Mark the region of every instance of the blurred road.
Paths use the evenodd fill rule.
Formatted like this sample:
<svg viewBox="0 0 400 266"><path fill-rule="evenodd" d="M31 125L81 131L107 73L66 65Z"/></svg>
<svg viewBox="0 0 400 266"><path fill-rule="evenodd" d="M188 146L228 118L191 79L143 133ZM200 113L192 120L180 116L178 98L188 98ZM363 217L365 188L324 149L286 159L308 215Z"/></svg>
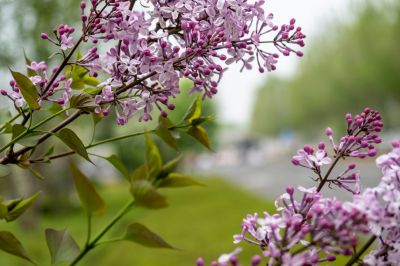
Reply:
<svg viewBox="0 0 400 266"><path fill-rule="evenodd" d="M203 174L221 177L233 183L249 190L265 198L274 199L283 193L288 185L296 187L300 185L306 187L310 187L316 184L311 178L314 174L310 171L300 167L296 167L292 165L289 158L283 158L280 160L268 161L261 165L255 166L246 163L228 166L219 166L200 172ZM352 160L348 159L341 164L342 168L333 172L333 174L341 172L341 169L345 168L349 163L353 161L357 163L357 168L361 174L362 188L375 186L379 182L380 176L380 170L375 167L375 161L371 159L361 160ZM326 186L323 190L323 194L327 196L334 196L341 199L352 199L352 194L342 189L330 189Z"/></svg>

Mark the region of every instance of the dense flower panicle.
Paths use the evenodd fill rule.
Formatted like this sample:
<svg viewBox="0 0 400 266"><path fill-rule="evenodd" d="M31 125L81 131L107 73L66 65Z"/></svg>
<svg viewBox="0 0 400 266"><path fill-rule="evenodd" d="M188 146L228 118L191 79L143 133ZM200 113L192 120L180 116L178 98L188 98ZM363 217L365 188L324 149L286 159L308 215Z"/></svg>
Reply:
<svg viewBox="0 0 400 266"><path fill-rule="evenodd" d="M363 112L357 115L353 118L351 114L346 114L347 134L341 138L338 144L335 143L333 136L333 129L327 128L325 132L332 147L333 153L330 157L326 146L322 141L315 150L310 144L303 147L305 148L300 149L292 159L292 164L312 170L318 176L315 180L320 182L324 179L322 166L327 165L333 168L339 159L347 157L356 157L361 158L372 157L376 155L376 150L374 145L381 143L381 139L377 134L382 131L383 123L381 120L381 115L376 111L366 107ZM353 170L357 167L354 163L350 163L346 169L340 174L334 178L328 178L323 182L328 182L329 185L335 185L341 188L345 189L354 194L359 194L361 190L359 171ZM328 175L332 172L328 170ZM331 157L335 159L333 161Z"/></svg>
<svg viewBox="0 0 400 266"><path fill-rule="evenodd" d="M262 218L256 214L247 216L242 222L242 234L234 236L234 243L245 241L260 246L263 251L262 255L267 257L268 265L280 264L278 265L316 265L321 262L328 261L334 261L337 254L351 255L357 243L357 233L369 233L367 216L352 205L343 203L335 199L324 198L315 188L306 189L299 186L299 191L303 193L301 201L295 201L294 196L294 189L289 187L286 193L279 197L276 202L278 213L272 215L266 212Z"/></svg>
<svg viewBox="0 0 400 266"><path fill-rule="evenodd" d="M374 145L381 143L381 138L376 134L381 132L383 125L382 118L379 112L369 108L365 108L363 113L358 114L353 118L351 114L346 114L347 130L347 135L341 137L339 143L336 145L333 139L333 134L331 129L327 129L326 131L335 152L338 155L362 158L373 157L377 154Z"/></svg>
<svg viewBox="0 0 400 266"><path fill-rule="evenodd" d="M363 260L370 265L398 265L400 258L400 141L393 141L393 149L390 153L381 156L377 158L377 166L382 169L383 175L381 181L376 187L367 189L360 195L354 198L354 206L367 215L372 233L376 235L379 239L378 241L379 245L377 249L374 250Z"/></svg>
<svg viewBox="0 0 400 266"><path fill-rule="evenodd" d="M190 92L200 92L205 97L212 97L218 92L218 85L226 68L233 63L241 63L242 69L250 69L255 65L260 72L275 70L279 54L288 55L292 53L302 57L302 52L293 48L304 46L304 35L301 28L296 26L294 18L287 24L279 26L273 23L273 15L265 12L263 0L201 0L197 1L175 0L162 1L150 0L141 11L133 9L135 1L123 0L93 0L81 2L82 37L74 42L72 35L74 28L63 24L53 31L55 38L43 33L40 37L57 45L64 54L73 51L82 42L91 42L93 46L83 57L73 63L85 68L91 76L96 77L101 70L111 77L100 85L101 93L96 99L96 112L102 115L108 115L111 105L116 111L118 124L124 124L134 115L140 112L139 121L151 120L151 111L155 109L166 117L168 109L173 111L174 107L169 100L180 93L179 82L180 78L186 78L194 82ZM49 95L56 91L51 88L58 80L42 76L38 89L42 100L50 100ZM106 42L112 42L112 47L104 54L98 54L96 46ZM70 95L67 87L59 104L65 105ZM15 100L19 97L10 94L9 97Z"/></svg>

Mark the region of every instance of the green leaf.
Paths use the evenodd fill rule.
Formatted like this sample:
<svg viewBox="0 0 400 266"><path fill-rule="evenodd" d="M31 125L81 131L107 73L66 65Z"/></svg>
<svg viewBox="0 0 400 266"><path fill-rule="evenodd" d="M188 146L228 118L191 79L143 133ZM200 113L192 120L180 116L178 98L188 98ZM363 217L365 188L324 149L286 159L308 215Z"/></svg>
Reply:
<svg viewBox="0 0 400 266"><path fill-rule="evenodd" d="M3 201L3 199L0 195L0 219L5 219L6 216L8 212L7 206L2 203Z"/></svg>
<svg viewBox="0 0 400 266"><path fill-rule="evenodd" d="M12 127L12 139L14 139L21 135L22 134L26 132L27 128L22 125L18 124L14 124Z"/></svg>
<svg viewBox="0 0 400 266"><path fill-rule="evenodd" d="M37 192L37 193L30 197L24 200L22 199L13 200L6 204L8 211L7 216L6 214L5 220L8 222L15 220L28 210L40 194L42 192Z"/></svg>
<svg viewBox="0 0 400 266"><path fill-rule="evenodd" d="M30 66L32 61L28 58L25 51L24 50L24 54L25 62L27 66L27 73L29 77L35 76L36 75L35 71L28 67L29 66Z"/></svg>
<svg viewBox="0 0 400 266"><path fill-rule="evenodd" d="M204 186L204 185L189 177L176 173L172 173L166 178L161 180L158 184L159 187L168 188L174 188L192 186Z"/></svg>
<svg viewBox="0 0 400 266"><path fill-rule="evenodd" d="M44 155L44 157L46 157L52 155L54 152L54 148L55 150L54 146L51 146L46 152Z"/></svg>
<svg viewBox="0 0 400 266"><path fill-rule="evenodd" d="M43 175L39 172L35 170L31 167L28 167L28 170L37 178L41 180L44 180L45 179Z"/></svg>
<svg viewBox="0 0 400 266"><path fill-rule="evenodd" d="M148 178L148 168L146 164L143 164L134 170L130 177L131 182L134 182L140 180L144 180Z"/></svg>
<svg viewBox="0 0 400 266"><path fill-rule="evenodd" d="M212 116L201 116L201 117L194 119L193 118L192 125L196 126L204 123L207 122L214 120L214 117Z"/></svg>
<svg viewBox="0 0 400 266"><path fill-rule="evenodd" d="M79 155L81 156L90 162L92 162L89 157L86 149L84 145L77 135L70 129L66 128L63 128L58 132L54 134L70 148Z"/></svg>
<svg viewBox="0 0 400 266"><path fill-rule="evenodd" d="M50 252L51 258L51 265L56 265L68 263L72 262L75 258L79 255L80 251L79 247L75 241L66 230L59 231L52 229L46 229L45 232L47 244Z"/></svg>
<svg viewBox="0 0 400 266"><path fill-rule="evenodd" d="M82 92L81 93L72 95L70 99L70 107L83 110L86 111L92 112L96 107L96 103L95 105L94 100L89 94Z"/></svg>
<svg viewBox="0 0 400 266"><path fill-rule="evenodd" d="M172 122L167 118L164 117L160 115L159 119L159 123L157 128L156 129L156 134L166 143L171 147L176 150L178 150L176 139L174 138L169 129L170 128L173 126Z"/></svg>
<svg viewBox="0 0 400 266"><path fill-rule="evenodd" d="M100 215L104 213L106 207L105 203L95 189L93 185L85 175L73 164L71 164L71 168L73 176L75 186L81 202L83 206L90 215Z"/></svg>
<svg viewBox="0 0 400 266"><path fill-rule="evenodd" d="M202 101L200 96L199 95L191 105L186 113L184 117L184 121L190 122L191 124L194 119L198 119L201 115L201 107Z"/></svg>
<svg viewBox="0 0 400 266"><path fill-rule="evenodd" d="M203 127L199 126L193 126L188 129L187 133L196 139L207 148L207 149L212 150L210 144L207 132L206 131Z"/></svg>
<svg viewBox="0 0 400 266"><path fill-rule="evenodd" d="M99 81L95 78L90 76L87 69L81 66L77 65L70 65L66 67L66 72L65 70L64 75L68 78L66 79L72 78L73 81L71 85L71 88L79 90L83 89L86 86L84 85L95 86L99 85Z"/></svg>
<svg viewBox="0 0 400 266"><path fill-rule="evenodd" d="M95 113L92 113L92 117L95 127L102 119L102 117Z"/></svg>
<svg viewBox="0 0 400 266"><path fill-rule="evenodd" d="M28 77L18 72L12 71L10 70L12 74L12 75L20 89L22 95L25 100L31 109L38 109L40 108L38 102L39 96L35 86Z"/></svg>
<svg viewBox="0 0 400 266"><path fill-rule="evenodd" d="M8 253L26 260L34 264L34 263L29 257L26 251L19 240L10 232L6 231L0 231L0 249Z"/></svg>
<svg viewBox="0 0 400 266"><path fill-rule="evenodd" d="M32 131L31 131L22 138L17 141L17 143L27 147L32 147L36 145L40 135L46 134L44 132ZM22 134L24 134L27 130L27 128L19 124L14 124L12 128L12 139L14 139L18 137Z"/></svg>
<svg viewBox="0 0 400 266"><path fill-rule="evenodd" d="M148 180L139 180L131 183L131 194L132 194L134 198L136 203L141 206L151 209L157 209L162 208L167 206L167 202L165 196L161 195L155 188Z"/></svg>
<svg viewBox="0 0 400 266"><path fill-rule="evenodd" d="M147 247L156 248L163 248L174 249L174 247L169 244L163 239L159 236L150 230L145 226L139 223L133 223L128 226L124 236L123 239L125 240L132 241L139 244Z"/></svg>
<svg viewBox="0 0 400 266"><path fill-rule="evenodd" d="M116 155L112 155L108 157L104 157L107 161L111 163L128 181L130 178L130 176L128 171L124 164L119 159Z"/></svg>
<svg viewBox="0 0 400 266"><path fill-rule="evenodd" d="M92 87L94 88L86 88L83 90L84 92L89 94L93 96L97 95L98 94L102 91L102 88L96 87Z"/></svg>
<svg viewBox="0 0 400 266"><path fill-rule="evenodd" d="M176 169L179 163L182 158L182 155L179 156L168 162L164 165L163 166L161 171L158 177L158 179L164 178L166 177L172 172Z"/></svg>
<svg viewBox="0 0 400 266"><path fill-rule="evenodd" d="M146 141L146 163L148 167L148 172L150 179L155 179L158 175L161 170L162 166L162 161L159 149L148 134L145 135Z"/></svg>
<svg viewBox="0 0 400 266"><path fill-rule="evenodd" d="M5 124L3 133L8 134L12 133L12 131L13 125L10 123L9 122L5 123Z"/></svg>
<svg viewBox="0 0 400 266"><path fill-rule="evenodd" d="M90 75L85 75L83 78L83 82L87 85L95 87L96 86L100 84L99 80L97 78L89 76Z"/></svg>

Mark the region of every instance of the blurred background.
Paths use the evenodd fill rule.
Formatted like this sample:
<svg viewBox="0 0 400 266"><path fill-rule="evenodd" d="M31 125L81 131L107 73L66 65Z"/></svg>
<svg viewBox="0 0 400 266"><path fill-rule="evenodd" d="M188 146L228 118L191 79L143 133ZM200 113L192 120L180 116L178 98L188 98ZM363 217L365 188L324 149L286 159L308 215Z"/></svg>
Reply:
<svg viewBox="0 0 400 266"><path fill-rule="evenodd" d="M385 124L384 142L379 152L388 151L391 139L400 137L400 48L400 1L382 1L308 0L302 1L286 0L269 0L268 12L274 12L278 23L284 23L295 17L308 36L303 58L281 58L276 72L264 74L250 71L239 74L239 67L233 67L225 74L216 99L204 102L204 114L215 114L216 120L207 125L215 153L207 152L188 137L183 137L179 142L184 158L181 165L182 171L197 178L208 187L169 191L170 207L161 211L135 210L110 234L121 234L125 225L133 221L142 222L182 250L172 251L151 250L129 243L119 243L112 247L100 247L82 261L82 265L109 265L114 262L120 265L193 265L198 255L210 260L218 257L220 253L233 251L232 235L239 232L241 220L247 213L273 210L273 199L282 193L287 185L313 185L309 173L291 165L290 158L305 143L315 144L324 138L324 128L330 125L339 137L345 128L344 116L347 112L358 113L367 105L382 112ZM40 165L37 170L45 176L45 181L39 181L18 169L1 169L0 194L8 198L31 194L38 190L44 191L34 209L25 214L19 223L1 224L1 230L12 229L25 245L32 257L42 265L50 265L50 260L43 232L45 228L68 229L81 244L85 235L84 215L72 185L68 169L69 160L60 160L51 165ZM0 0L0 87L6 87L10 76L6 67L22 70L24 49L31 59L39 61L46 59L55 51L38 37L41 32L47 32L60 23L78 25L79 0L64 1L44 0ZM94 219L95 229L100 227L129 199L128 186L106 161L95 160L96 167L82 162L81 167L98 185L100 192L108 205L106 216ZM143 162L143 139L139 137L99 148L95 153L106 155L117 154L131 170ZM119 134L153 128L153 124L132 123L123 127L116 126L112 116L97 125L96 138L101 139ZM379 182L379 171L375 169L373 158L358 162L364 186L374 185ZM178 121L194 97L184 92L176 101L179 108L171 114L171 119ZM90 118L85 118L74 124L74 129L79 131L87 143L92 136L93 125ZM25 263L1 252L0 265L25 265ZM177 156L175 152L159 143L165 159ZM0 97L0 123L9 108ZM326 189L325 194L345 198L350 196ZM247 249L242 256L248 259L256 250ZM62 145L58 142L49 144L61 149ZM182 81L183 91L191 85Z"/></svg>

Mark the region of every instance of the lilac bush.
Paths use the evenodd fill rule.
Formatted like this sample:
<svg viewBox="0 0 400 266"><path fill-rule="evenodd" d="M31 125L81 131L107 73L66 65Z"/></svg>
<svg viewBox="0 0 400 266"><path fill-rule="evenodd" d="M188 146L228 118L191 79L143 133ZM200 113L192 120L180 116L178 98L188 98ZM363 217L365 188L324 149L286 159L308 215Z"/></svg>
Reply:
<svg viewBox="0 0 400 266"><path fill-rule="evenodd" d="M66 230L60 231L49 228L45 231L46 241L50 251L52 264L75 265L98 245L123 240L133 241L149 247L172 248L169 244L146 227L138 223L129 224L123 236L104 240L105 235L129 211L137 206L154 209L167 206L166 198L159 192L159 188L199 185L197 181L175 171L180 157L164 163L158 148L148 133L154 133L174 149L178 148L176 136L183 132L190 135L210 150L207 132L202 125L213 117L203 115L201 108L202 100L213 97L218 92L218 85L224 73L231 64L241 64L242 70L256 68L261 73L276 70L279 56L295 55L301 57L305 36L293 18L285 25L274 25L272 14L266 11L264 0L142 0L92 0L81 2L78 8L81 22L79 27L63 24L40 36L44 43L54 46L56 52L46 60L32 61L25 55L26 73L11 70L12 79L9 83L9 87L0 89L1 96L9 100L11 109L9 120L0 126L0 133L7 141L0 149L0 164L6 166L15 165L30 172L40 179L46 179L33 166L40 163L46 163L75 154L92 163L92 156L103 158L113 165L128 182L132 199L95 235L92 231L92 217L104 213L105 202L97 192L95 187L74 162L70 168L76 190L87 217L87 239L81 248ZM154 116L158 116L158 124L154 129L143 132L136 132L95 141L94 136L89 143L84 143L76 132L69 127L79 118L89 114L93 117L95 134L96 125L106 116L113 115L118 125L126 125L132 117L141 122L152 120ZM145 134L146 143L145 162L130 174L125 165L114 155L105 156L87 152L92 148L108 143ZM183 78L192 83L190 92L199 94L181 121L177 123L168 119L168 113L176 108L170 101L180 93L179 82ZM5 201L0 196L0 219L10 222L17 219L26 212L39 196L39 192L27 198L22 197ZM14 234L7 231L0 231L0 249L35 264ZM64 143L68 151L52 147L44 152L44 144L50 139L57 139Z"/></svg>
<svg viewBox="0 0 400 266"><path fill-rule="evenodd" d="M254 258L250 265L259 265L262 261L269 265L318 265L322 263L335 261L338 255L349 257L347 265L361 265L380 266L399 265L400 259L400 226L400 141L392 141L393 150L389 153L376 158L376 166L382 170L381 182L375 187L361 190L362 174L355 170L356 164L350 162L343 172L334 175L333 169L344 159L351 157L363 159L377 155L375 145L381 143L380 133L383 126L379 112L366 107L363 112L353 118L350 114L346 114L347 134L340 138L338 144L334 141L332 128L325 129L331 145L330 150L322 141L315 150L310 144L299 150L292 160L293 165L306 168L314 173L316 186L310 188L298 187L298 189L288 186L286 192L275 201L277 213L249 214L243 219L241 233L233 236L235 243L246 242L260 247L261 254ZM326 186L345 190L353 194L353 201L341 201L335 198L324 197L321 191ZM239 265L236 258L237 252L222 256L210 265ZM377 242L377 248L364 255L374 242ZM197 266L205 265L203 259L198 259ZM370 237L363 245L362 239Z"/></svg>

